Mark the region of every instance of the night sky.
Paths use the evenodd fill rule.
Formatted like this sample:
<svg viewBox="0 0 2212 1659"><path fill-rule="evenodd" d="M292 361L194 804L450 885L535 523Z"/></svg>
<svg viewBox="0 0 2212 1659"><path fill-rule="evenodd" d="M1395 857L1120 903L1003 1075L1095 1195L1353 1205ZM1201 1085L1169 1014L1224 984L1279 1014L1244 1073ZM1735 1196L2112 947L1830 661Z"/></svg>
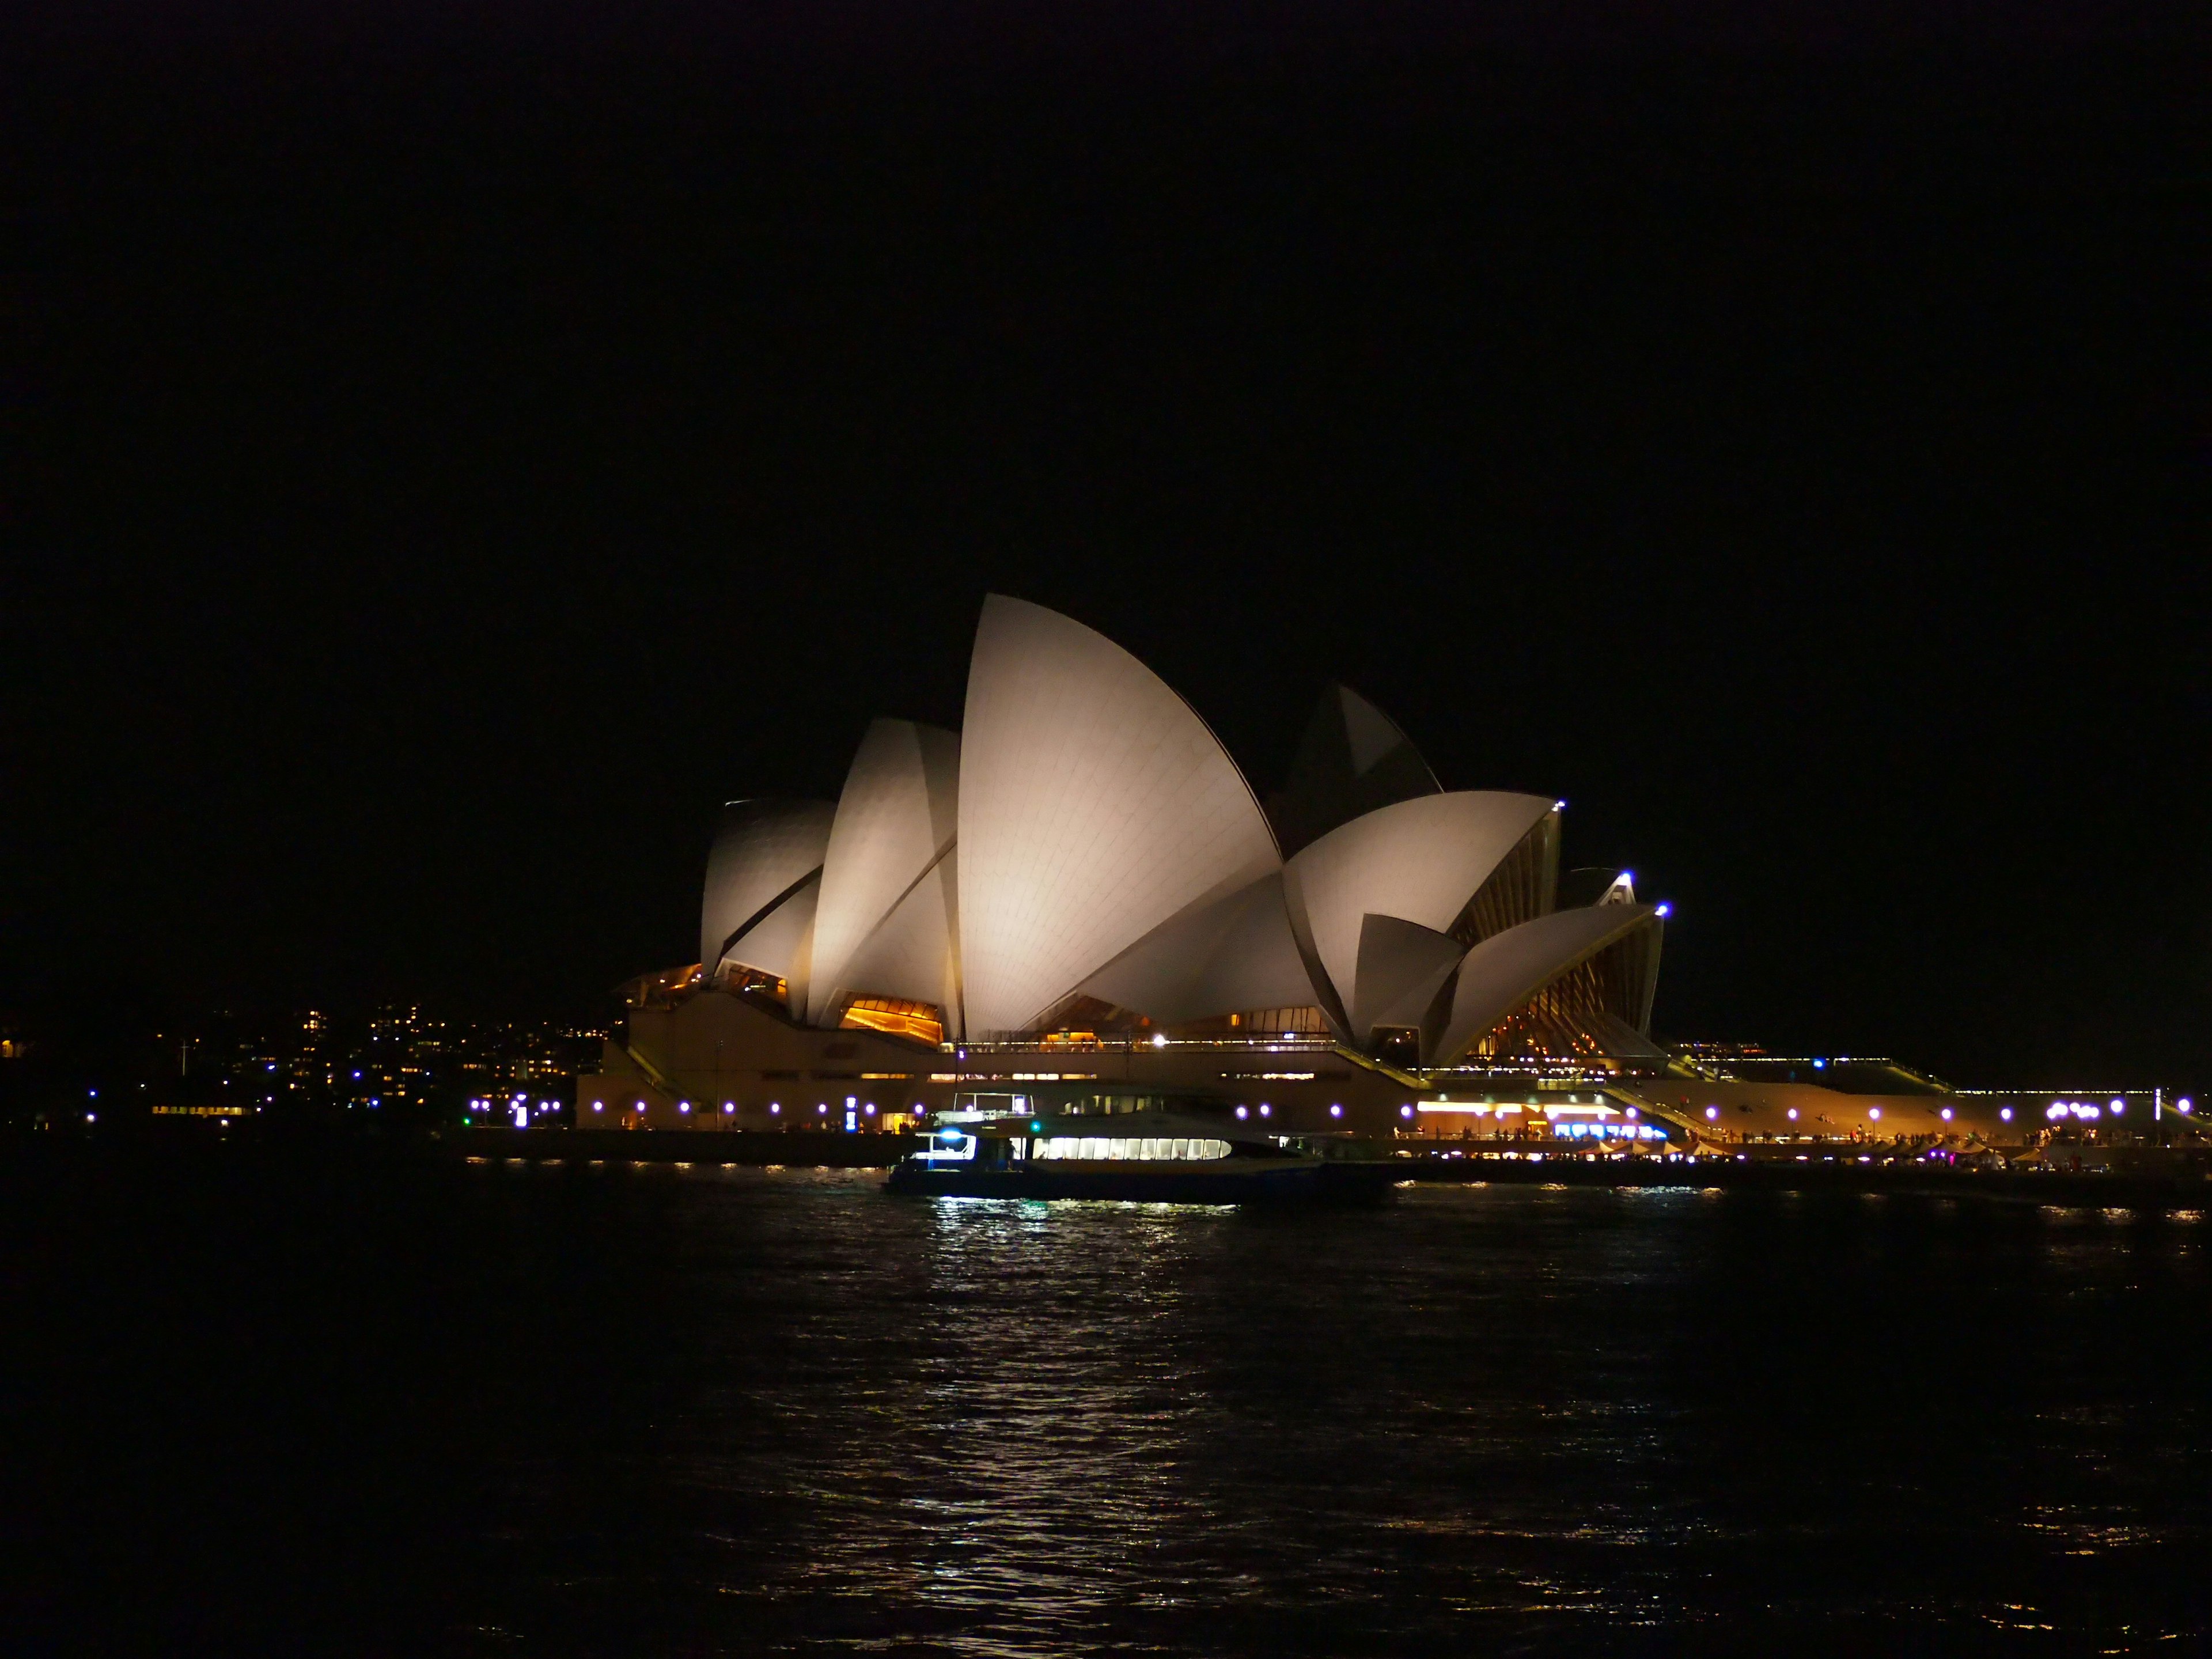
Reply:
<svg viewBox="0 0 2212 1659"><path fill-rule="evenodd" d="M2207 880L2205 39L2194 7L2137 11L2124 36L2083 7L1996 8L947 4L85 6L19 11L6 29L9 189L0 1006L152 1011L420 997L460 1012L593 1012L621 977L688 960L714 806L742 793L833 793L870 715L957 722L969 634L988 589L1061 608L1133 650L1196 705L1265 793L1327 679L1352 684L1400 720L1447 784L1565 796L1567 863L1631 866L1644 896L1673 901L1656 1022L1660 1036L1896 1054L1965 1084L2193 1085L2212 1078L2212 881Z"/></svg>

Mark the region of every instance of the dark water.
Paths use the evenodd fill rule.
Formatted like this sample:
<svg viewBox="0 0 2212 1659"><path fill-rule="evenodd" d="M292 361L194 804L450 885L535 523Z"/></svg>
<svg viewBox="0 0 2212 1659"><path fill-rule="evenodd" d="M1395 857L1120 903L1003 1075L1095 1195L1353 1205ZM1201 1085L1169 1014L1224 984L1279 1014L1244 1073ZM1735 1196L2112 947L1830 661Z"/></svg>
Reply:
<svg viewBox="0 0 2212 1659"><path fill-rule="evenodd" d="M1382 1211L1285 1212L890 1200L861 1172L351 1164L300 1158L207 1164L20 1163L5 1170L8 1467L4 1622L9 1651L686 1655L778 1650L1215 1653L2202 1651L2209 1626L2205 1220L1936 1201L1656 1191L1424 1188Z"/></svg>

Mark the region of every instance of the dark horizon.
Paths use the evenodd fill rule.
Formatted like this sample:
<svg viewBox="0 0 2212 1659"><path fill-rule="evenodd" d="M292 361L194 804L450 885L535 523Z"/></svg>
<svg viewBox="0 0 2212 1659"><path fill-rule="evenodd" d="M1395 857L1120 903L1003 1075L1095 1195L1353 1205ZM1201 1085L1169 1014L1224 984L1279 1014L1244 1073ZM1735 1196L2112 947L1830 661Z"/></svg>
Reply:
<svg viewBox="0 0 2212 1659"><path fill-rule="evenodd" d="M1266 793L1325 681L1343 680L1390 713L1450 787L1530 789L1567 799L1565 863L1622 865L1674 908L1659 983L1659 1034L1894 1056L1968 1085L2116 1086L2212 1076L2212 902L2197 876L2205 814L2203 103L2189 70L2202 23L2176 8L2124 37L2053 7L1998 44L1960 9L1916 19L1686 11L1629 23L1594 8L1485 24L1317 5L1259 21L1132 8L1023 21L991 7L738 22L697 12L303 15L132 8L17 20L17 152L27 156L10 382L9 776L0 1006L67 1012L419 1000L459 1013L584 1015L623 977L686 960L714 805L741 793L833 794L868 717L957 722L969 631L988 589L1060 608L1126 646L1188 698Z"/></svg>

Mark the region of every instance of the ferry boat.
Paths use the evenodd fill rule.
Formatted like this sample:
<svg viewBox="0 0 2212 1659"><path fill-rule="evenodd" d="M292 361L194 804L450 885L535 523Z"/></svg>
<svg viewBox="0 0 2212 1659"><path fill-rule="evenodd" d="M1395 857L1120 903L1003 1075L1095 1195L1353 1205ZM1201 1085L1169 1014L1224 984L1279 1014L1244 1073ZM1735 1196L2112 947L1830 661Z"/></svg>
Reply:
<svg viewBox="0 0 2212 1659"><path fill-rule="evenodd" d="M1346 1137L1302 1138L1159 1109L1107 1115L998 1114L975 1111L939 1114L922 1133L920 1147L892 1169L884 1190L902 1195L1102 1200L1138 1202L1224 1205L1290 1200L1376 1201L1386 1195L1404 1172L1384 1161L1352 1158Z"/></svg>

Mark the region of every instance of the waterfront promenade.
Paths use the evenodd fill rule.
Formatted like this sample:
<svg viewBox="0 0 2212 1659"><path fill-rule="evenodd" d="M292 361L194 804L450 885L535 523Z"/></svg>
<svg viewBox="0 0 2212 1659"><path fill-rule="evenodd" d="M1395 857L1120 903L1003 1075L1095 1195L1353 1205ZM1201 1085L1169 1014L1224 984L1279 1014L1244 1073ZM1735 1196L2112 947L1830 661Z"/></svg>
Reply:
<svg viewBox="0 0 2212 1659"><path fill-rule="evenodd" d="M2204 1166L2182 1153L2145 1150L2121 1170L2079 1171L2040 1168L1974 1168L1897 1157L1881 1159L1863 1152L1715 1157L1607 1157L1574 1153L1386 1148L1377 1145L1372 1154L1389 1157L1407 1181L1427 1183L1723 1188L1784 1192L1911 1194L2078 1206L2172 1209L2212 1206L2212 1186ZM826 1168L888 1168L915 1145L912 1135L828 1132L622 1131L483 1128L450 1133L441 1144L471 1158L621 1163L685 1163Z"/></svg>

